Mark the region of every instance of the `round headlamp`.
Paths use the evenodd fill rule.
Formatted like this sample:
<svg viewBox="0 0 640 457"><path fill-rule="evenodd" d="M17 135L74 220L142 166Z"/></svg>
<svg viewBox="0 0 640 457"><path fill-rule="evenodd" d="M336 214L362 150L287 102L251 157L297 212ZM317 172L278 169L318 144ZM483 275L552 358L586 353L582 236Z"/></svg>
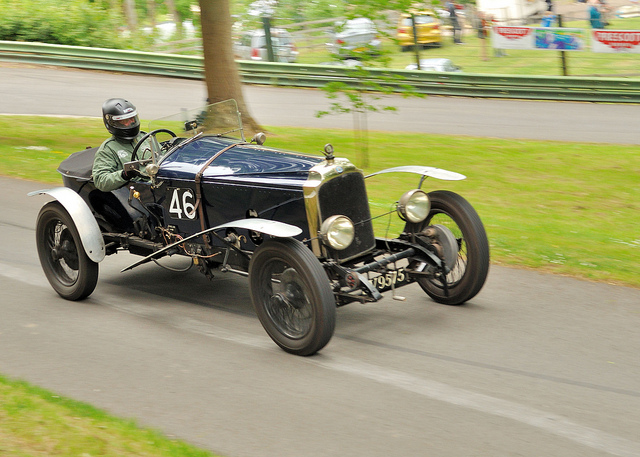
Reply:
<svg viewBox="0 0 640 457"><path fill-rule="evenodd" d="M147 175L155 177L157 174L159 170L159 168L157 164L153 163L146 164L145 171Z"/></svg>
<svg viewBox="0 0 640 457"><path fill-rule="evenodd" d="M430 203L428 195L423 191L419 189L415 189L405 193L400 199L397 205L397 211L399 215L403 220L414 223L419 223L426 219L430 210Z"/></svg>
<svg viewBox="0 0 640 457"><path fill-rule="evenodd" d="M355 233L353 222L346 216L339 215L335 215L326 219L322 224L320 231L320 237L325 244L336 250L343 250L350 246L354 239Z"/></svg>

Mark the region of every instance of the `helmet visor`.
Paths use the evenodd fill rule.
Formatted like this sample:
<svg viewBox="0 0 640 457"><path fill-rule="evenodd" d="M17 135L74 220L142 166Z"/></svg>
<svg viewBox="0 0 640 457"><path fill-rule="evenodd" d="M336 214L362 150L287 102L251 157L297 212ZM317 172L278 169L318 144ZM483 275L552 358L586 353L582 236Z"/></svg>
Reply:
<svg viewBox="0 0 640 457"><path fill-rule="evenodd" d="M110 126L114 128L119 130L126 129L134 127L139 124L137 109L132 111L124 114L118 115L105 115L105 119Z"/></svg>

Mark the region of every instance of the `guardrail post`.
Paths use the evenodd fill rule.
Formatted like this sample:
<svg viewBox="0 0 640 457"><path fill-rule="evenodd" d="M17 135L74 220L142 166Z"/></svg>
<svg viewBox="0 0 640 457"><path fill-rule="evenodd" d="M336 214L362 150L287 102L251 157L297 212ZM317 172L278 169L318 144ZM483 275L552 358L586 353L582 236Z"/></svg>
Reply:
<svg viewBox="0 0 640 457"><path fill-rule="evenodd" d="M417 70L421 70L420 61L420 57L418 41L417 29L415 21L415 14L411 12L411 19L413 32L414 50L416 58Z"/></svg>
<svg viewBox="0 0 640 457"><path fill-rule="evenodd" d="M568 72L566 55L566 51L560 51L560 55L562 68L562 72L563 76L568 76ZM558 13L558 25L559 27L563 27L562 19L562 15Z"/></svg>
<svg viewBox="0 0 640 457"><path fill-rule="evenodd" d="M269 62L273 62L275 61L272 42L271 31L270 16L263 16L262 18L265 35L265 42L267 50L268 58Z"/></svg>

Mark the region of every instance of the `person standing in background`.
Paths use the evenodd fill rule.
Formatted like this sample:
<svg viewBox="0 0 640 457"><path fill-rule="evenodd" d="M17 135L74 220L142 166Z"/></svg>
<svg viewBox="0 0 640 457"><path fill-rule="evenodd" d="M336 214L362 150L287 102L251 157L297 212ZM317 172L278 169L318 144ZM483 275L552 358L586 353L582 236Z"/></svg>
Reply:
<svg viewBox="0 0 640 457"><path fill-rule="evenodd" d="M600 8L600 4L599 0L588 0L588 6L587 10L590 24L593 29L600 29L604 28L602 21L602 14Z"/></svg>
<svg viewBox="0 0 640 457"><path fill-rule="evenodd" d="M483 11L478 11L477 16L477 35L481 42L481 60L485 61L489 60L487 54L486 44L486 40L488 33L487 29L488 25L486 15Z"/></svg>
<svg viewBox="0 0 640 457"><path fill-rule="evenodd" d="M446 9L448 12L451 25L452 28L453 40L455 44L462 44L461 35L461 29L457 14L456 8L456 4L454 0L448 0L445 4Z"/></svg>

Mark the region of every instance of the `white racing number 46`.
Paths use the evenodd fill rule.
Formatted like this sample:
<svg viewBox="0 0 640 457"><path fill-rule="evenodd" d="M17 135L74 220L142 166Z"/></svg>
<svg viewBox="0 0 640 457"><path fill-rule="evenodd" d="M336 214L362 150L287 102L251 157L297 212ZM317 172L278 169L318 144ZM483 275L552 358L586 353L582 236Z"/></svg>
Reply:
<svg viewBox="0 0 640 457"><path fill-rule="evenodd" d="M195 219L197 214L195 210L195 197L193 192L191 189L177 188L169 188L170 198L169 212L172 218L177 219Z"/></svg>

